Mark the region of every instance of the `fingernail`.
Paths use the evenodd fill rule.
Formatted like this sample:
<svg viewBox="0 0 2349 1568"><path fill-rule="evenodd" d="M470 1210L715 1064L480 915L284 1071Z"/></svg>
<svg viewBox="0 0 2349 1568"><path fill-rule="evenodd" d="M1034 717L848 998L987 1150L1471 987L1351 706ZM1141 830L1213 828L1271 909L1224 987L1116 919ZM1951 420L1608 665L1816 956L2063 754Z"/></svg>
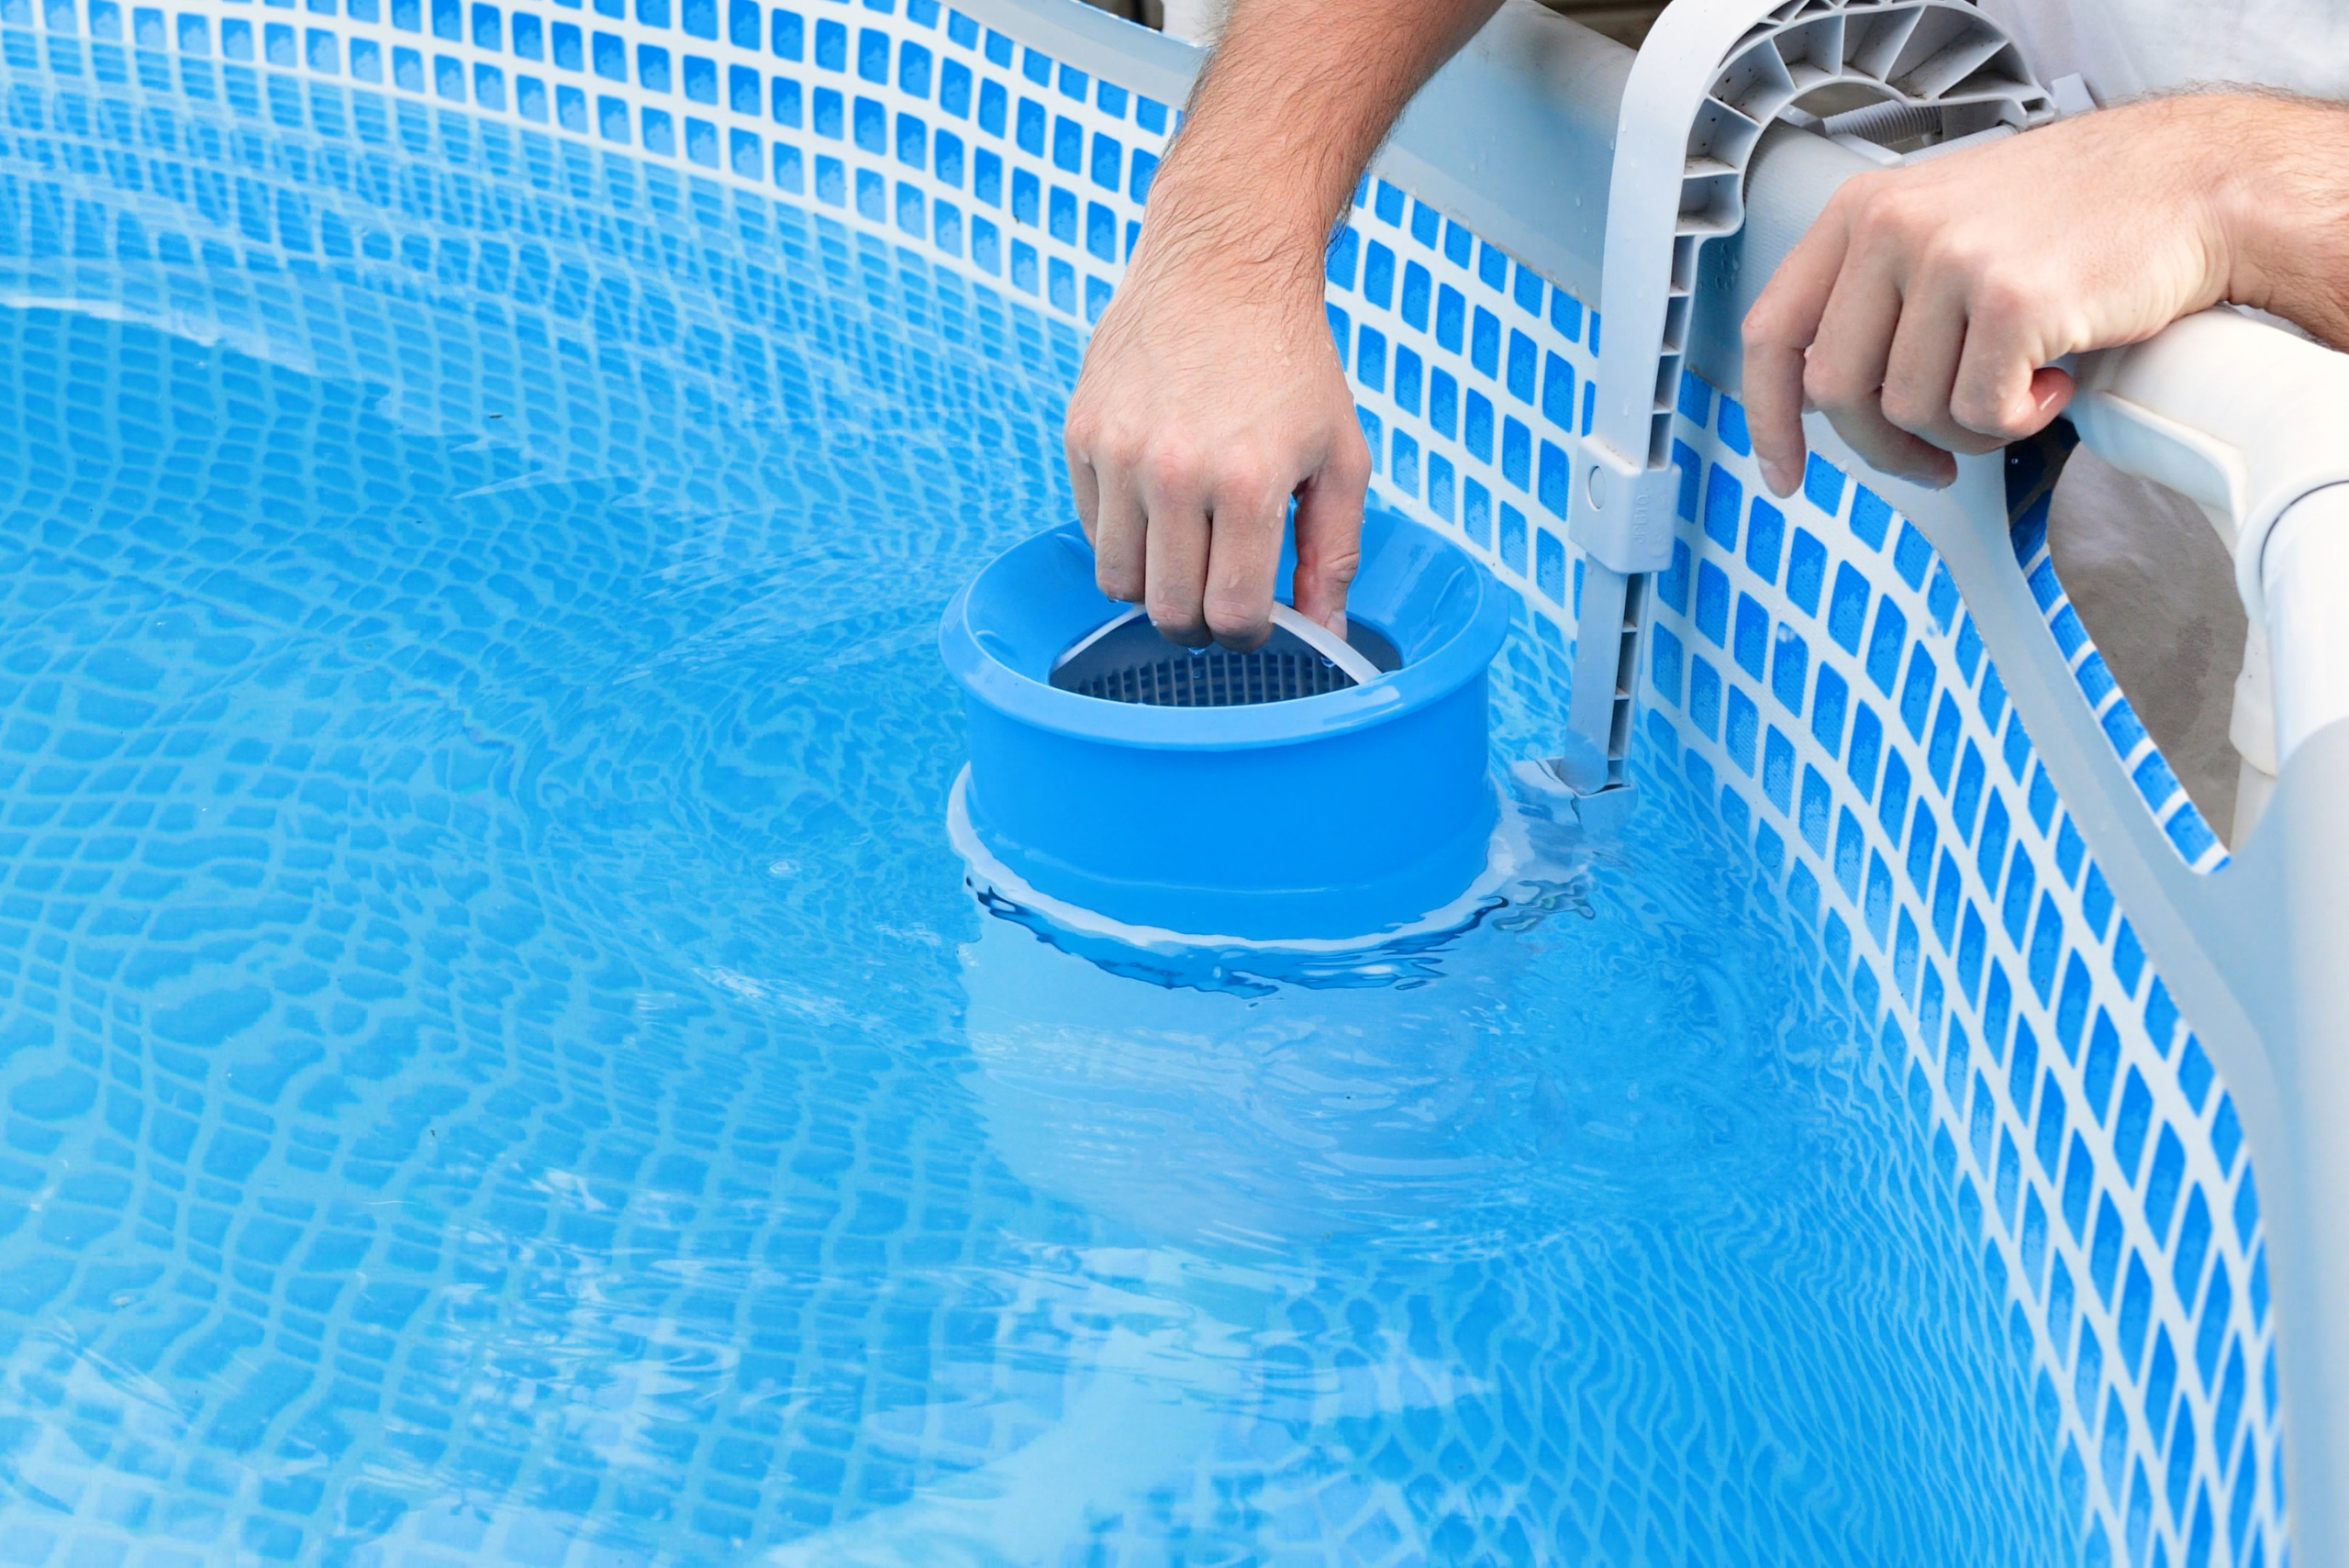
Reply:
<svg viewBox="0 0 2349 1568"><path fill-rule="evenodd" d="M1794 486L1787 469L1783 463L1773 460L1764 460L1761 464L1762 472L1766 484L1774 493L1782 496L1791 493Z"/></svg>

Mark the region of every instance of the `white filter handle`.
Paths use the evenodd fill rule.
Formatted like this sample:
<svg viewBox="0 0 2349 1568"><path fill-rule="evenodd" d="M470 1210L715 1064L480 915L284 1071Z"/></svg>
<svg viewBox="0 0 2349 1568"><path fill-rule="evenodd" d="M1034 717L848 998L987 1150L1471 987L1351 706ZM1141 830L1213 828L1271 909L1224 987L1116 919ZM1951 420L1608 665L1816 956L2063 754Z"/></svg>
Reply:
<svg viewBox="0 0 2349 1568"><path fill-rule="evenodd" d="M1380 677L1383 673L1347 641L1286 604L1275 601L1271 615L1274 627L1289 633L1349 676L1358 685L1367 685ZM1137 606L1108 620L1063 652L1053 663L1054 671L1061 669L1106 637L1146 615L1145 609Z"/></svg>
<svg viewBox="0 0 2349 1568"><path fill-rule="evenodd" d="M1357 685L1368 685L1383 673L1370 661L1340 636L1301 614L1289 606L1276 601L1272 609L1273 625L1298 639L1353 679Z"/></svg>
<svg viewBox="0 0 2349 1568"><path fill-rule="evenodd" d="M1072 645L1055 659L1052 668L1056 673L1073 662L1108 636L1144 616L1145 610L1138 605L1114 617Z"/></svg>

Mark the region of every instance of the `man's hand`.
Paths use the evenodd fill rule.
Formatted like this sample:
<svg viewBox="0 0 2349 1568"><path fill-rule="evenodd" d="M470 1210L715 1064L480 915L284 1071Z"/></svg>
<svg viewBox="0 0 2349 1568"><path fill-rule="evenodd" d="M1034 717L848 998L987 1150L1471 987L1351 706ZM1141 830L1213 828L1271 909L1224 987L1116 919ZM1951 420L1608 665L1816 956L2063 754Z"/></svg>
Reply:
<svg viewBox="0 0 2349 1568"><path fill-rule="evenodd" d="M1078 511L1096 550L1097 584L1111 598L1145 604L1153 624L1173 641L1253 649L1267 638L1288 501L1295 495L1297 562L1292 597L1299 612L1343 634L1346 591L1355 569L1369 456L1323 315L1319 270L1197 251L1163 228L1150 233L1091 343L1065 424L1065 450Z"/></svg>
<svg viewBox="0 0 2349 1568"><path fill-rule="evenodd" d="M2216 94L2154 100L2065 120L2005 140L1848 181L1776 272L1745 319L1743 380L1754 447L1770 488L1788 495L1803 477L1805 406L1819 408L1861 457L1885 472L1936 486L1954 479L1954 453L1982 453L2043 428L2069 401L2073 379L2053 362L2069 353L2146 339L2180 317L2224 300L2269 308L2337 344L2349 338L2349 191L2341 160L2349 117L2336 107L2277 97Z"/></svg>
<svg viewBox="0 0 2349 1568"><path fill-rule="evenodd" d="M1292 593L1297 611L1341 633L1371 462L1322 312L1323 249L1366 161L1416 88L1492 14L1499 0L1239 0L1180 133L1153 181L1141 239L1120 288L1096 330L1066 417L1065 446L1073 491L1106 595L1144 606L1162 632L1179 642L1254 649L1268 634L1287 505L1294 495L1298 562Z"/></svg>

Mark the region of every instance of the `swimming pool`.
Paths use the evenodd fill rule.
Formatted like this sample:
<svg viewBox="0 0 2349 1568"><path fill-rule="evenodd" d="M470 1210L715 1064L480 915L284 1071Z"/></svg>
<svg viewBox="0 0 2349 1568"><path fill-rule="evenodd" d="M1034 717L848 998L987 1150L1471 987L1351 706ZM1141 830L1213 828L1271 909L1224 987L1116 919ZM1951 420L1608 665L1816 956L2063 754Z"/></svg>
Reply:
<svg viewBox="0 0 2349 1568"><path fill-rule="evenodd" d="M1785 960L1784 917L1733 846L1673 810L1608 856L1557 838L1486 920L1451 939L1259 978L1228 954L1217 980L1064 951L966 889L942 821L960 752L956 701L930 648L941 598L989 553L1065 509L1049 454L1066 361L1022 365L1009 314L824 225L775 215L797 333L776 335L774 407L705 426L696 465L532 481L489 415L476 436L404 432L356 388L137 326L23 309L4 318L19 543L6 660L19 896L48 895L17 975L13 1378L20 1525L85 1541L339 1554L382 1537L529 1555L564 1539L637 1555L736 1554L906 1508L960 1473L1013 1477L981 1538L1228 1559L1279 1549L1348 1561L1595 1548L1728 1551L1765 1560L2039 1557L2061 1536L2052 1477L1986 1287L1963 1259L1885 1062ZM1522 643L1500 730L1508 755L1559 717ZM608 428L640 385L571 388L571 419Z"/></svg>
<svg viewBox="0 0 2349 1568"><path fill-rule="evenodd" d="M759 195L481 117L264 73L92 79L49 57L11 56L5 432L9 508L0 776L11 877L0 911L7 1154L8 1557L31 1562L334 1559L1038 1561L1069 1548L1144 1561L2063 1561L2219 1532L2250 1561L2278 1516L2254 1208L2212 1240L2210 1203L2252 1188L2197 1047L2160 1040L2157 1124L2139 1118L2131 1185L2188 1129L2187 1228L2239 1288L2147 1344L2085 1207L2128 1121L2016 1113L1966 1074L2032 1081L2020 1034L1972 1057L1935 962L1822 916L1778 726L1747 724L1748 797L1733 785L1748 604L1793 628L1802 541L1862 551L1806 512L1771 535L1767 591L1740 575L1728 724L1694 714L1711 582L1681 567L1672 708L1642 763L1654 797L1621 840L1597 843L1513 802L1515 874L1483 917L1442 938L1341 960L1144 951L1062 931L968 884L944 826L960 725L933 644L938 606L994 550L1065 515L1056 428L1093 296L1011 232L985 277L972 206L962 268L905 245L903 201L862 210L863 177ZM1400 345L1418 240L1514 333L1580 355L1582 306L1386 184L1370 186L1331 272L1364 406L1391 422L1380 494L1483 547L1528 601L1497 682L1496 762L1534 753L1562 719L1568 562L1509 463L1404 450ZM1966 680L1989 747L1991 681L1902 524L1838 473L1827 519L1898 562L1879 591ZM2048 1083L2082 1095L2069 984L1997 1005L2042 1021ZM1682 406L1722 489L1734 405L1696 384ZM2018 774L2014 839L2094 897ZM1896 1016L1923 986L1949 1041L1913 1045Z"/></svg>

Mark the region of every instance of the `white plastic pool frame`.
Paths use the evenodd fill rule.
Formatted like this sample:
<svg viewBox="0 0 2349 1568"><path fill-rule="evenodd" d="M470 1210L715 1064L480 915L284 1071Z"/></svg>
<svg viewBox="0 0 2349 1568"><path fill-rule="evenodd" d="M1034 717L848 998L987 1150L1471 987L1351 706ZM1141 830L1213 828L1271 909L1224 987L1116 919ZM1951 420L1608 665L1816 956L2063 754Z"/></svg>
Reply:
<svg viewBox="0 0 2349 1568"><path fill-rule="evenodd" d="M1854 159L1815 138L1777 132L1753 160L1744 241L1710 250L1673 428L1678 526L1646 657L1642 767L1721 815L1797 913L1803 957L1878 1033L2036 1381L2037 1409L2088 1562L2280 1562L2289 1539L2300 1562L2342 1561L2330 1496L2347 1492L2332 1320L2349 1321L2336 1273L2349 1257L2312 1140L2328 1082L2304 1066L2349 1049L2349 979L2325 973L2349 866L2339 781L2349 777L2349 727L2332 726L2299 746L2260 833L2231 861L2149 745L2065 601L2036 534L2050 478L2014 460L2026 561L2017 569L1998 464L1979 462L1938 496L1872 479L1823 431L1801 496L1780 507L1762 493L1734 391L1736 308ZM555 161L605 153L671 165L693 190L798 203L999 293L1018 318L1081 332L1113 291L1197 53L1066 0L628 0L510 5L450 0L182 0L166 9L89 0L0 0L0 55L86 78L99 100L137 87L216 98L250 124L419 136L442 115L478 116ZM1363 186L1330 258L1329 312L1375 450L1379 497L1469 543L1523 596L1553 680L1568 668L1580 559L1565 535L1565 482L1591 418L1609 153L1629 52L1515 0L1421 97ZM205 262L253 286L123 307L181 327L264 299L259 273L362 265L351 237L310 212L219 210L157 185L152 205ZM72 254L3 260L21 295L79 297ZM16 106L20 162L41 147L40 106ZM395 390L415 373L390 353L379 370ZM37 182L12 180L6 203L39 203Z"/></svg>

